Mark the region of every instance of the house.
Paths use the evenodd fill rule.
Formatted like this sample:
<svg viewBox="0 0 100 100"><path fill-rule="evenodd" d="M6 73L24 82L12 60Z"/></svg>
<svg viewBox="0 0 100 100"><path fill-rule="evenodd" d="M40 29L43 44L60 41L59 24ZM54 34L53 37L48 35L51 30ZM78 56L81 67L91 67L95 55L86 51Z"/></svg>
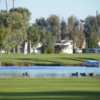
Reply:
<svg viewBox="0 0 100 100"><path fill-rule="evenodd" d="M87 48L86 51L86 53L100 53L100 48Z"/></svg>
<svg viewBox="0 0 100 100"><path fill-rule="evenodd" d="M98 44L99 47L97 48L88 48L87 46L86 50L86 53L100 53L100 41Z"/></svg>
<svg viewBox="0 0 100 100"><path fill-rule="evenodd" d="M42 42L38 43L38 45L33 47L32 49L31 47L31 53L40 53L38 54L42 53L42 43L40 43Z"/></svg>
<svg viewBox="0 0 100 100"><path fill-rule="evenodd" d="M26 54L30 52L31 53L40 53L38 54L42 53L42 43L40 41L40 44L39 42L37 46L33 46L33 47L30 46L31 49L28 48L28 44L29 46L28 42L25 42L24 48L23 50L22 46L20 46L20 50L21 54L23 51L25 55ZM29 50L30 50L30 51L29 52Z"/></svg>
<svg viewBox="0 0 100 100"><path fill-rule="evenodd" d="M58 53L65 53L72 54L73 52L73 46L75 45L72 40L58 40L60 41L56 41L55 46L55 52Z"/></svg>
<svg viewBox="0 0 100 100"><path fill-rule="evenodd" d="M7 52L5 50L1 50L0 53L0 54L5 53Z"/></svg>

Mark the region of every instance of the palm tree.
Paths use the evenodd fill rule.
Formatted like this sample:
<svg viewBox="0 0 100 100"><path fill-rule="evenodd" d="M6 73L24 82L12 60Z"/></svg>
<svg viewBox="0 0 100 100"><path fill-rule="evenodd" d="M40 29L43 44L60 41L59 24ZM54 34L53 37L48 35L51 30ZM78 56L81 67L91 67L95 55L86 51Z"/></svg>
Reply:
<svg viewBox="0 0 100 100"><path fill-rule="evenodd" d="M14 11L14 0L13 1L13 13Z"/></svg>
<svg viewBox="0 0 100 100"><path fill-rule="evenodd" d="M6 4L6 12L8 12L7 1L8 0L5 0Z"/></svg>

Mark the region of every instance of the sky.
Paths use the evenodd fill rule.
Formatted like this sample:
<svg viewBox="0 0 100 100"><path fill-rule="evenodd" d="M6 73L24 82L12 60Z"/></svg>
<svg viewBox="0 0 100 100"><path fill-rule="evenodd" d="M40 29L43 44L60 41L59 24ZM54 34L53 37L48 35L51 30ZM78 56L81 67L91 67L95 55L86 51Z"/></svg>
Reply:
<svg viewBox="0 0 100 100"><path fill-rule="evenodd" d="M16 8L20 7L25 8L26 8L31 12L31 16L30 23L35 23L35 20L38 18L44 17L46 20L51 15L53 14L59 16L61 22L62 19L67 22L68 17L70 17L72 15L76 17L80 20L80 19L85 20L86 17L90 15L92 16L96 16L96 12L97 10L100 15L100 0L14 0L15 1L14 6ZM0 0L0 10L6 10L6 7L5 0ZM13 0L8 0L7 1L8 7L8 12L13 6Z"/></svg>

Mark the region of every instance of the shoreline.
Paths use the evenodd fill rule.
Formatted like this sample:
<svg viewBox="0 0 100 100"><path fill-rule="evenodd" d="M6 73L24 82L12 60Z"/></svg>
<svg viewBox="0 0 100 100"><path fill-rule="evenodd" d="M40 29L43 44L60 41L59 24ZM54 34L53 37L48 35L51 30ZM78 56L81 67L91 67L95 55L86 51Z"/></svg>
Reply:
<svg viewBox="0 0 100 100"><path fill-rule="evenodd" d="M6 63L2 62L0 67L7 66L5 67L10 66L21 66L19 67L23 66L27 67L25 66L55 66L53 67L58 66L83 66L81 67L86 66L85 61L84 63L74 64L36 64L24 63L7 63L9 62Z"/></svg>

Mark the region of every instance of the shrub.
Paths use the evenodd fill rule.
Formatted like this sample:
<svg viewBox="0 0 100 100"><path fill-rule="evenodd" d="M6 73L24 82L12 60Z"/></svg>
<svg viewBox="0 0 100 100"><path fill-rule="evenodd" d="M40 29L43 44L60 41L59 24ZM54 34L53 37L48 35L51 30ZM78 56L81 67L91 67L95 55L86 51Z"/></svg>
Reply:
<svg viewBox="0 0 100 100"><path fill-rule="evenodd" d="M95 38L90 39L88 45L89 48L98 48L98 39L94 37Z"/></svg>
<svg viewBox="0 0 100 100"><path fill-rule="evenodd" d="M55 49L53 48L47 48L47 53L51 54L55 52Z"/></svg>

